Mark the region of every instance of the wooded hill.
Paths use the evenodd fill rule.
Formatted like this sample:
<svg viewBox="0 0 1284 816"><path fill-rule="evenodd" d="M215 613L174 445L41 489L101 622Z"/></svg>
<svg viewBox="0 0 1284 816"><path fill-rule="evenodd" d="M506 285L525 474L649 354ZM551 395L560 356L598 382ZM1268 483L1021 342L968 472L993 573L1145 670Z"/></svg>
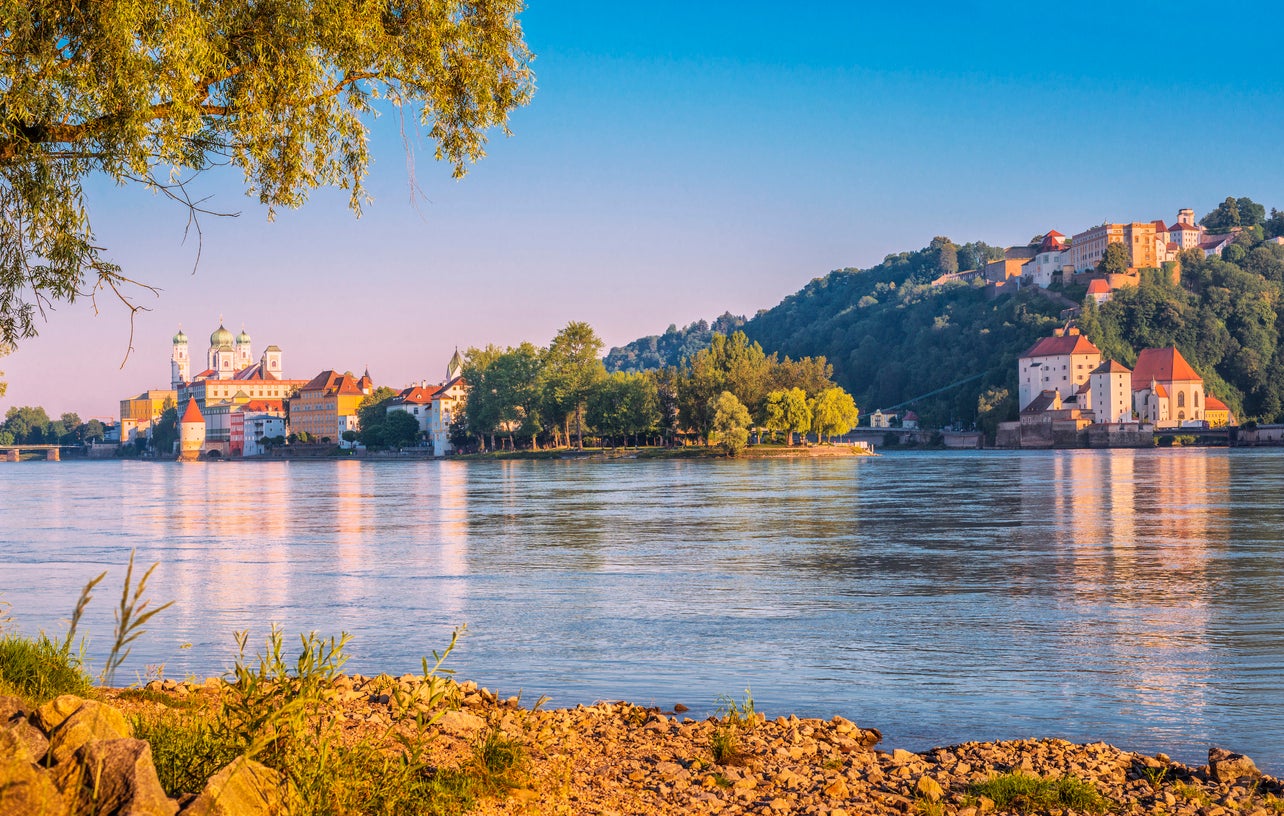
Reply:
<svg viewBox="0 0 1284 816"><path fill-rule="evenodd" d="M747 321L741 329L767 351L796 358L822 355L832 364L834 381L854 395L863 415L910 401L926 425L977 424L986 429L1017 416L1017 358L1025 349L1060 325L1060 312L1083 297L1083 287L1048 292L1031 287L990 300L981 282L930 283L944 273L977 266L1002 252L982 243L959 245L938 237L927 248L889 256L875 268L835 270ZM1082 330L1107 356L1131 367L1140 348L1175 345L1205 379L1210 392L1227 403L1240 420L1284 421L1284 354L1278 341L1284 325L1284 246L1263 240L1284 234L1284 213L1242 207L1241 223L1226 223L1225 205L1204 217L1205 225L1243 230L1222 256L1204 259L1198 249L1182 256L1182 283L1174 285L1157 272L1143 272L1139 286L1117 290L1112 301L1099 308L1086 304L1078 321ZM682 360L655 354L644 367L676 366ZM640 354L614 349L616 359L640 359ZM964 380L970 380L933 396L923 396ZM653 338L643 338L648 349L660 346Z"/></svg>

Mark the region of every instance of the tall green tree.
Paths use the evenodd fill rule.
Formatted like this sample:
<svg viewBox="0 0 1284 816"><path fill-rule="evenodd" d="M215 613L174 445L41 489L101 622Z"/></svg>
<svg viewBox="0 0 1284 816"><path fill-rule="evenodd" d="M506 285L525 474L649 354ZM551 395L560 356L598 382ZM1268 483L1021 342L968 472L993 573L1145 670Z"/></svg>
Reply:
<svg viewBox="0 0 1284 816"><path fill-rule="evenodd" d="M543 391L546 403L555 414L560 417L569 441L572 422L575 426L576 446L581 449L586 405L592 390L607 375L600 357L603 344L590 325L583 322L571 322L553 339L544 357L543 376Z"/></svg>
<svg viewBox="0 0 1284 816"><path fill-rule="evenodd" d="M419 421L413 416L404 410L394 410L388 412L382 424L383 443L390 447L403 447L411 445L416 441L420 430Z"/></svg>
<svg viewBox="0 0 1284 816"><path fill-rule="evenodd" d="M735 395L728 391L723 391L713 400L712 411L713 416L710 440L729 456L737 456L747 446L751 418L748 409Z"/></svg>
<svg viewBox="0 0 1284 816"><path fill-rule="evenodd" d="M1118 242L1108 244L1097 267L1098 272L1109 275L1122 275L1127 274L1131 261L1130 255L1126 245Z"/></svg>
<svg viewBox="0 0 1284 816"><path fill-rule="evenodd" d="M191 173L228 162L243 172L247 191L268 208L298 207L318 185L348 188L355 213L369 200L363 183L369 159L368 126L378 104L395 106L423 124L439 159L450 162L457 176L483 155L488 130L505 129L510 112L530 99L534 87L529 54L517 19L521 0L402 2L398 0L301 0L182 3L0 0L0 321L0 339L9 342L35 334L34 316L42 306L106 289L126 297L127 278L95 242L81 182L98 172L117 182L148 184L199 212L182 183Z"/></svg>
<svg viewBox="0 0 1284 816"><path fill-rule="evenodd" d="M359 402L357 410L358 426L363 429L384 424L387 414L387 407L399 392L387 386L380 386L375 388Z"/></svg>
<svg viewBox="0 0 1284 816"><path fill-rule="evenodd" d="M813 416L806 392L802 388L795 388L772 391L768 396L766 403L766 420L764 427L769 431L785 433L788 446L794 445L793 433L805 434L811 429Z"/></svg>
<svg viewBox="0 0 1284 816"><path fill-rule="evenodd" d="M827 441L834 436L845 434L855 427L859 419L859 413L851 395L838 386L824 391L816 397L812 405L813 425L818 441Z"/></svg>
<svg viewBox="0 0 1284 816"><path fill-rule="evenodd" d="M655 379L643 373L615 372L599 383L589 398L587 414L588 420L598 433L614 440L619 437L636 437L658 430L661 418L658 387Z"/></svg>

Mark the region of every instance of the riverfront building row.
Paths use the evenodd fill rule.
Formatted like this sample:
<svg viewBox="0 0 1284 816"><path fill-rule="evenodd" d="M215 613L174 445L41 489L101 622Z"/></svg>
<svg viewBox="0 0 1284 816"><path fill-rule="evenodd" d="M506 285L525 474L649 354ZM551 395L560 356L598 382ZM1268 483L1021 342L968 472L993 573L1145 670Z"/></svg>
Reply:
<svg viewBox="0 0 1284 816"><path fill-rule="evenodd" d="M151 390L121 401L121 442L151 441L153 429L167 407L176 406L180 414L180 448L183 456L253 456L265 453L264 440L292 437L350 447L355 445L349 432L360 432L358 409L376 388L368 370L360 376L328 369L309 379L291 379L285 375L283 349L268 344L256 359L252 352L252 340L244 329L235 337L221 324L211 335L202 370L193 373L188 336L180 329L172 339L170 388ZM405 410L420 423L422 443L438 456L452 451L448 428L467 394L457 350L448 367L446 382L430 387L425 381L404 390L388 405L388 411Z"/></svg>
<svg viewBox="0 0 1284 816"><path fill-rule="evenodd" d="M997 445L1023 447L1071 446L1087 430L1087 438L1125 445L1147 444L1156 430L1217 429L1235 423L1226 404L1207 392L1202 378L1175 347L1142 349L1132 370L1117 361L1103 359L1102 352L1073 326L1038 342L1020 356L1018 363L1020 421L1000 424Z"/></svg>

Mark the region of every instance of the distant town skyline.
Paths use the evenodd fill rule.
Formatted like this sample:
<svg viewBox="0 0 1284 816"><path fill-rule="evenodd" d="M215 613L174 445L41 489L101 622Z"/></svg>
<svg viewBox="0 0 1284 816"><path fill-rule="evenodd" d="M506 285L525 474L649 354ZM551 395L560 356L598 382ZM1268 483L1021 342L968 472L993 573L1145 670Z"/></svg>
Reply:
<svg viewBox="0 0 1284 816"><path fill-rule="evenodd" d="M59 309L0 366L9 387L0 406L42 405L52 414L115 417L120 398L169 384L169 341L178 327L201 339L220 325L288 349L287 376L306 379L325 369L369 371L379 385L440 380L454 347L548 341L572 319L591 323L609 347L727 311L751 316L835 268L872 266L888 254L926 246L935 235L1009 246L1054 228L1068 235L1103 221L1172 219L1183 206L1202 216L1230 194L1284 209L1284 166L1276 159L1284 98L1273 42L1284 12L1269 3L1189 22L1166 11L1080 2L1043 16L996 7L947 4L892 8L824 3L782 14L777 4L658 4L629 8L534 1L522 17L539 85L533 103L512 116L512 138L493 133L486 157L460 182L452 181L410 124L390 111L372 124L371 205L355 220L342 191L318 190L302 210L280 212L274 224L243 192L238 170L217 167L195 183L212 209L241 212L239 218L204 217L199 265L193 232L183 242L186 212L144 190L88 181L96 237L131 278L162 289L158 298L140 289L129 356L130 317L109 292ZM416 149L408 161L402 134Z"/></svg>

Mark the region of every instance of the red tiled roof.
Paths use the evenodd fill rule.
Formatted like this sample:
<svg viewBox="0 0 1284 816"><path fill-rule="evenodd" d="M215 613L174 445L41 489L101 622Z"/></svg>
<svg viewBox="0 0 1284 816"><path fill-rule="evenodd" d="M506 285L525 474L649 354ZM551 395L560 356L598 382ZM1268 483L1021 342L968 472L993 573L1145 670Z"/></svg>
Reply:
<svg viewBox="0 0 1284 816"><path fill-rule="evenodd" d="M1205 402L1205 411L1229 411L1228 406L1218 399L1210 395L1206 395Z"/></svg>
<svg viewBox="0 0 1284 816"><path fill-rule="evenodd" d="M1152 380L1159 382L1182 382L1195 381L1202 382L1202 379L1174 347L1158 349L1142 349L1133 370L1133 390L1148 387Z"/></svg>
<svg viewBox="0 0 1284 816"><path fill-rule="evenodd" d="M1169 396L1165 387L1160 383L1156 383L1155 391L1155 395L1159 397L1167 398Z"/></svg>
<svg viewBox="0 0 1284 816"><path fill-rule="evenodd" d="M1090 281L1087 291L1088 294L1103 294L1111 292L1110 284L1104 279L1098 278Z"/></svg>
<svg viewBox="0 0 1284 816"><path fill-rule="evenodd" d="M1045 236L1046 238L1065 237L1063 234L1055 230L1050 230Z"/></svg>
<svg viewBox="0 0 1284 816"><path fill-rule="evenodd" d="M1057 356L1073 354L1100 354L1100 350L1094 345L1082 334L1043 338L1020 356L1026 358Z"/></svg>
<svg viewBox="0 0 1284 816"><path fill-rule="evenodd" d="M332 370L324 370L302 387L299 391L322 391L328 394L359 394L363 393L355 377L350 373L340 374Z"/></svg>
<svg viewBox="0 0 1284 816"><path fill-rule="evenodd" d="M427 387L413 386L404 390L390 402L393 404L416 404L420 405L430 403L437 390L435 386L431 388Z"/></svg>
<svg viewBox="0 0 1284 816"><path fill-rule="evenodd" d="M1184 223L1179 223L1171 226L1168 231L1170 232L1175 231L1194 231L1198 232L1200 230L1195 225Z"/></svg>
<svg viewBox="0 0 1284 816"><path fill-rule="evenodd" d="M181 424L194 423L203 423L204 419L198 407L194 398L189 398L189 401L181 419Z"/></svg>
<svg viewBox="0 0 1284 816"><path fill-rule="evenodd" d="M284 405L282 400L273 400L256 399L246 402L241 406L241 410L246 413L255 413L278 412L284 413Z"/></svg>

